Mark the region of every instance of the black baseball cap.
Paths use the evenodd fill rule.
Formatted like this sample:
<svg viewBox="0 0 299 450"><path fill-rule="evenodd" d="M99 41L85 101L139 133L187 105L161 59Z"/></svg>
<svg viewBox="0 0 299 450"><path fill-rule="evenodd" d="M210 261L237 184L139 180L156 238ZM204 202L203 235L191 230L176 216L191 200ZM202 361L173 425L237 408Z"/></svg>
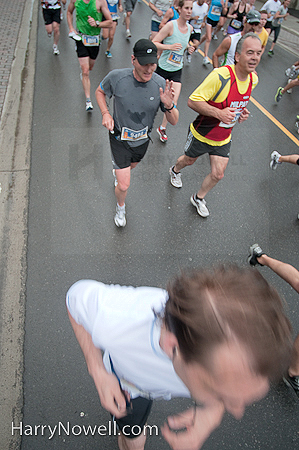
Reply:
<svg viewBox="0 0 299 450"><path fill-rule="evenodd" d="M155 44L151 41L148 39L139 39L135 44L133 49L133 53L134 55L137 59L140 65L153 64L157 64L157 48Z"/></svg>

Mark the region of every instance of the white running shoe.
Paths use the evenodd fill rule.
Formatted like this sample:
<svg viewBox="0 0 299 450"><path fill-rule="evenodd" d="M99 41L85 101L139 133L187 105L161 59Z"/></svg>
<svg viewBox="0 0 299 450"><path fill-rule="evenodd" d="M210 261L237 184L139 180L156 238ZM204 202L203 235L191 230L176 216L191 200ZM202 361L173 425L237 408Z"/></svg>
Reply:
<svg viewBox="0 0 299 450"><path fill-rule="evenodd" d="M211 63L210 62L208 57L204 57L203 60L203 65L207 65Z"/></svg>
<svg viewBox="0 0 299 450"><path fill-rule="evenodd" d="M278 164L281 164L281 162L279 162L279 159L281 155L279 152L275 151L274 150L271 154L270 159L271 157L270 163L270 167L272 170L276 170Z"/></svg>
<svg viewBox="0 0 299 450"><path fill-rule="evenodd" d="M74 32L70 32L68 35L69 38L71 38L76 41L81 41L82 39L82 37Z"/></svg>
<svg viewBox="0 0 299 450"><path fill-rule="evenodd" d="M188 51L186 57L188 64L192 63L191 62L191 54L189 54Z"/></svg>
<svg viewBox="0 0 299 450"><path fill-rule="evenodd" d="M127 39L131 37L131 33L129 29L127 29L126 32L126 37Z"/></svg>
<svg viewBox="0 0 299 450"><path fill-rule="evenodd" d="M173 167L172 166L169 170L170 178L170 182L173 186L177 188L181 188L182 186L181 173L176 173L173 171Z"/></svg>
<svg viewBox="0 0 299 450"><path fill-rule="evenodd" d="M289 78L292 78L293 79L296 73L296 69L294 65L293 65L285 71L285 75Z"/></svg>
<svg viewBox="0 0 299 450"><path fill-rule="evenodd" d="M116 208L116 213L114 219L115 225L118 227L124 227L126 224L126 216L125 205L122 207L120 207L117 203Z"/></svg>
<svg viewBox="0 0 299 450"><path fill-rule="evenodd" d="M125 25L125 19L127 14L128 13L124 12L122 21L122 25Z"/></svg>
<svg viewBox="0 0 299 450"><path fill-rule="evenodd" d="M54 44L53 47L53 54L55 55L59 55L60 53L59 49L58 49L57 45Z"/></svg>
<svg viewBox="0 0 299 450"><path fill-rule="evenodd" d="M196 194L193 194L190 199L192 205L196 207L197 211L200 216L205 217L209 216L209 211L207 207L206 208L206 203L205 199L200 200L196 198Z"/></svg>
<svg viewBox="0 0 299 450"><path fill-rule="evenodd" d="M91 101L86 101L86 111L89 112L93 110L93 106Z"/></svg>

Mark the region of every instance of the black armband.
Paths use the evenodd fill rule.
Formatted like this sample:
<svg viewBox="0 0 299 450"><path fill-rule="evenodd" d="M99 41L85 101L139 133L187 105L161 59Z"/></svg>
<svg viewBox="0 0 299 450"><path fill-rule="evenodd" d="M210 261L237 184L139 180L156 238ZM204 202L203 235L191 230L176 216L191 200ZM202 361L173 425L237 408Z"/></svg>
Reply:
<svg viewBox="0 0 299 450"><path fill-rule="evenodd" d="M162 112L166 113L164 112L168 111L166 112L171 112L172 109L176 108L176 105L173 103L171 108L166 108L162 102L161 104L161 108Z"/></svg>

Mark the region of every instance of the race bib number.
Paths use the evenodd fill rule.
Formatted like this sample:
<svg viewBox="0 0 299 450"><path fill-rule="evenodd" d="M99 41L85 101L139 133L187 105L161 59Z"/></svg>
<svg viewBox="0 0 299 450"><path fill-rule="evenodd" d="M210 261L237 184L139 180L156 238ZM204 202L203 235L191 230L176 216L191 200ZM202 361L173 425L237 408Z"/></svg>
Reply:
<svg viewBox="0 0 299 450"><path fill-rule="evenodd" d="M115 21L119 20L120 18L120 16L116 13L111 13L112 20Z"/></svg>
<svg viewBox="0 0 299 450"><path fill-rule="evenodd" d="M242 22L238 20L234 19L233 19L231 23L231 26L236 29L240 29L242 26Z"/></svg>
<svg viewBox="0 0 299 450"><path fill-rule="evenodd" d="M143 139L148 138L148 126L147 126L141 130L137 131L131 129L126 127L122 127L121 136L121 140L136 141Z"/></svg>
<svg viewBox="0 0 299 450"><path fill-rule="evenodd" d="M171 52L167 60L168 63L173 65L176 66L176 67L180 65L182 61L183 55L177 54L179 53Z"/></svg>
<svg viewBox="0 0 299 450"><path fill-rule="evenodd" d="M235 112L235 116L234 118L230 124L226 124L222 122L219 123L219 127L228 128L232 128L237 122L242 112L242 110L238 110Z"/></svg>
<svg viewBox="0 0 299 450"><path fill-rule="evenodd" d="M212 6L211 13L212 14L218 16L222 15L221 14L222 8L218 6Z"/></svg>
<svg viewBox="0 0 299 450"><path fill-rule="evenodd" d="M100 42L100 36L98 35L94 36L86 35L82 35L82 42L85 46L89 47L90 46L99 46Z"/></svg>
<svg viewBox="0 0 299 450"><path fill-rule="evenodd" d="M198 20L197 18L196 25L198 25L200 27L203 21L202 17L201 19L200 17Z"/></svg>

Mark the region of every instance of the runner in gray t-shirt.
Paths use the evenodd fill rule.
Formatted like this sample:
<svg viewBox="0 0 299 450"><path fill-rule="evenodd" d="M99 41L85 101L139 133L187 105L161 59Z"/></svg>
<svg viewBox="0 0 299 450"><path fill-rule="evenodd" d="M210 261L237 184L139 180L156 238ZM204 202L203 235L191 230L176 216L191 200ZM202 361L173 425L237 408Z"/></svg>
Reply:
<svg viewBox="0 0 299 450"><path fill-rule="evenodd" d="M149 39L140 39L134 46L132 58L133 69L119 69L111 71L102 81L96 91L96 97L103 117L102 123L109 131L110 142L115 176L115 193L117 201L116 212L114 219L116 225L122 227L126 225L125 206L125 200L130 183L130 172L141 160L145 154L149 143L149 134L152 128L155 117L159 107L166 113L168 122L174 125L178 122L179 113L173 102L174 94L172 83L164 79L155 73L157 62L157 48ZM106 97L113 98L113 119L107 108Z"/></svg>

